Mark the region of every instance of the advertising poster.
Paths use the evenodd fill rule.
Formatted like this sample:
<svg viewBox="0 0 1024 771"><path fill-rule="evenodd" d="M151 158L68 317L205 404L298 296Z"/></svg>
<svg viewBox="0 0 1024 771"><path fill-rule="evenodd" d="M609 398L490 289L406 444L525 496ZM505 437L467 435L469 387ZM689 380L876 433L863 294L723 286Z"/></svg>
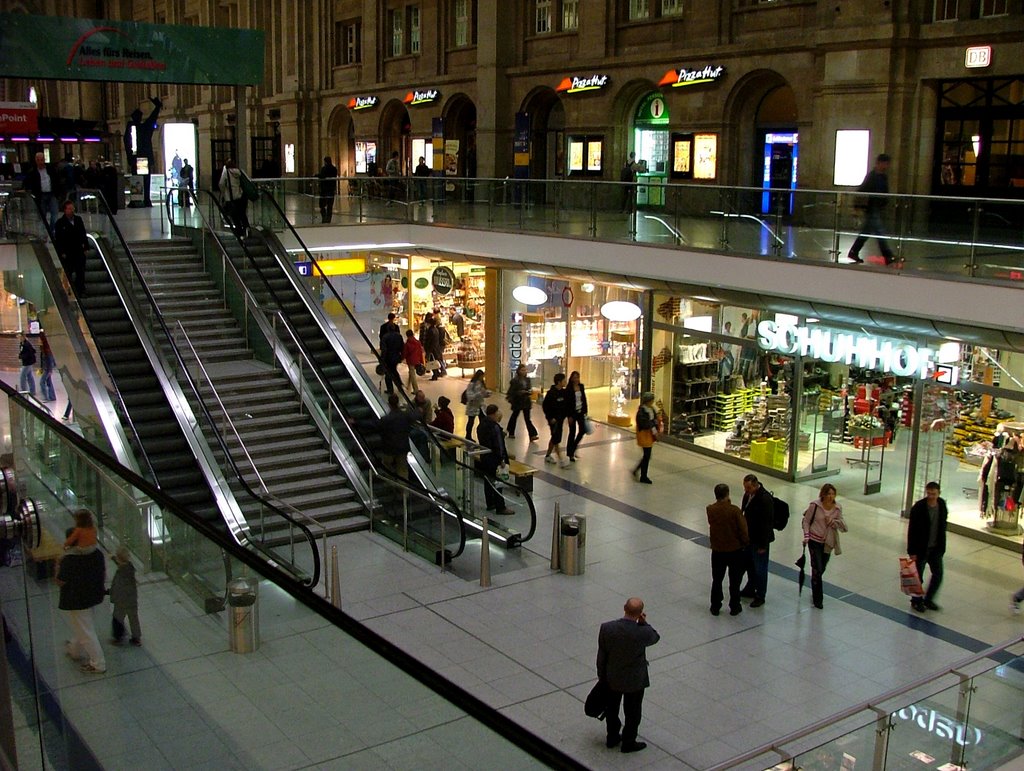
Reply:
<svg viewBox="0 0 1024 771"><path fill-rule="evenodd" d="M673 170L675 173L686 174L691 171L691 144L689 140L676 140L673 144Z"/></svg>
<svg viewBox="0 0 1024 771"><path fill-rule="evenodd" d="M458 156L460 145L460 140L446 139L444 143L444 170L446 176L458 176Z"/></svg>
<svg viewBox="0 0 1024 771"><path fill-rule="evenodd" d="M601 172L602 152L603 144L599 141L590 141L587 146L587 171Z"/></svg>
<svg viewBox="0 0 1024 771"><path fill-rule="evenodd" d="M582 171L584 167L583 165L584 145L583 141L570 140L569 145L569 172Z"/></svg>
<svg viewBox="0 0 1024 771"><path fill-rule="evenodd" d="M717 172L717 134L699 134L694 136L694 179L715 179Z"/></svg>

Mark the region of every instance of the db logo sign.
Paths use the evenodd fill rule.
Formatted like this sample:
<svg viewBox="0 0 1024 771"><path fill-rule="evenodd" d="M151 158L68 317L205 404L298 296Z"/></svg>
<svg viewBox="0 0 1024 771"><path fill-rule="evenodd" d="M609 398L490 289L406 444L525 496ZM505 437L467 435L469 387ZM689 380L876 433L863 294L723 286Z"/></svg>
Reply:
<svg viewBox="0 0 1024 771"><path fill-rule="evenodd" d="M966 49L965 60L965 66L968 68L985 68L990 66L992 57L992 50L991 46L975 46Z"/></svg>

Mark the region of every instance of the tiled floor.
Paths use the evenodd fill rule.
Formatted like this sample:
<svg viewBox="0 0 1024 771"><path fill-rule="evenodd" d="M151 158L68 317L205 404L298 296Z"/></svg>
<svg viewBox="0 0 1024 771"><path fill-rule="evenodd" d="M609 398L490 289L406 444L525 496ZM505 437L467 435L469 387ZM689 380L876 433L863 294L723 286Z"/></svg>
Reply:
<svg viewBox="0 0 1024 771"><path fill-rule="evenodd" d="M651 470L654 486L637 485L628 472L639 451L629 436L601 424L582 444L578 463L565 470L545 466L537 476L535 498L541 519L536 537L512 555L492 547L493 587L482 590L476 582L479 549L471 544L449 574L402 552L389 542L365 533L337 538L344 610L460 685L593 768L703 768L856 703L944 667L978 649L1023 634L1024 617L1008 613L1008 595L1024 581L1020 555L951 534L939 613L913 615L896 582L896 557L904 551L905 525L895 513L839 494L850 530L843 540L844 553L829 564L824 611L812 609L808 591L798 595L792 563L800 553L799 517L817 486L771 481L773 492L791 503L794 519L774 544L767 605L732 618L708 615L709 566L704 509L717 482L727 482L738 492L744 471L725 463L670 446L656 446ZM329 662L311 653L316 631L289 636L280 631L288 657L268 654L291 689L282 709L253 714L229 735L235 758L250 767L340 767L331 759L355 750L374 754L344 757L366 767L420 768L424 742L440 742L448 753L463 740L445 742L444 730L458 732L458 723L437 727L426 737L373 734L374 726L415 725L417 709L352 665L349 669L377 706L361 709L348 700L324 699L315 715L301 708L322 688L317 668L338 666L357 651L328 651ZM662 641L650 650L652 686L646 695L641 736L651 744L645 752L627 757L604 749L602 725L583 716L582 700L593 683L598 624L619 615L625 597L641 595ZM245 690L261 683L259 671L240 679L240 657L225 653L221 631L181 625L175 616L146 614L146 649L124 651L125 661L171 649L181 662L179 688L214 714L250 709ZM553 504L588 517L586 573L574 578L550 571L548 564ZM169 723L165 741L182 755L167 760L169 766L225 761L216 741L225 732L179 714ZM519 459L540 466L542 449L521 437L509 443ZM424 385L429 395L457 398L465 382L452 378ZM301 743L285 742L295 729L282 717L295 710L309 730ZM96 681L82 689L88 699L111 700L109 687ZM467 766L503 767L468 755ZM137 703L117 707L126 720ZM89 739L102 733L98 725L86 732Z"/></svg>

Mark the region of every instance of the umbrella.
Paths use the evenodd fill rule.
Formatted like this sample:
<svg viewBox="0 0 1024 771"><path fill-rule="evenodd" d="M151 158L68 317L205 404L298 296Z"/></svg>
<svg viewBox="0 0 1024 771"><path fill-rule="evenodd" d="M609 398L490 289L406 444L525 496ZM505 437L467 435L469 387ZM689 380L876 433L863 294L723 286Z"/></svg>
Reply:
<svg viewBox="0 0 1024 771"><path fill-rule="evenodd" d="M798 594L802 594L802 590L806 580L806 545L805 545L801 555L795 563L795 565L799 568L798 583Z"/></svg>

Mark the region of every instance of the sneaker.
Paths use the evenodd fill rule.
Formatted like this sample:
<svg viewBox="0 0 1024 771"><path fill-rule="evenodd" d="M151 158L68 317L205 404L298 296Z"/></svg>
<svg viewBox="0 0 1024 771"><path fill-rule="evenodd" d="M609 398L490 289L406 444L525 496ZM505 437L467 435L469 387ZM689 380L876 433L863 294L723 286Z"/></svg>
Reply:
<svg viewBox="0 0 1024 771"><path fill-rule="evenodd" d="M544 462L549 464L553 464L557 462L555 458L551 455L546 455L544 459Z"/></svg>
<svg viewBox="0 0 1024 771"><path fill-rule="evenodd" d="M87 663L80 666L80 671L84 673L91 674L101 675L106 673L106 669L101 669L94 666L90 663Z"/></svg>
<svg viewBox="0 0 1024 771"><path fill-rule="evenodd" d="M559 463L560 468L568 468L571 464L572 463L568 460L570 459L563 458Z"/></svg>

